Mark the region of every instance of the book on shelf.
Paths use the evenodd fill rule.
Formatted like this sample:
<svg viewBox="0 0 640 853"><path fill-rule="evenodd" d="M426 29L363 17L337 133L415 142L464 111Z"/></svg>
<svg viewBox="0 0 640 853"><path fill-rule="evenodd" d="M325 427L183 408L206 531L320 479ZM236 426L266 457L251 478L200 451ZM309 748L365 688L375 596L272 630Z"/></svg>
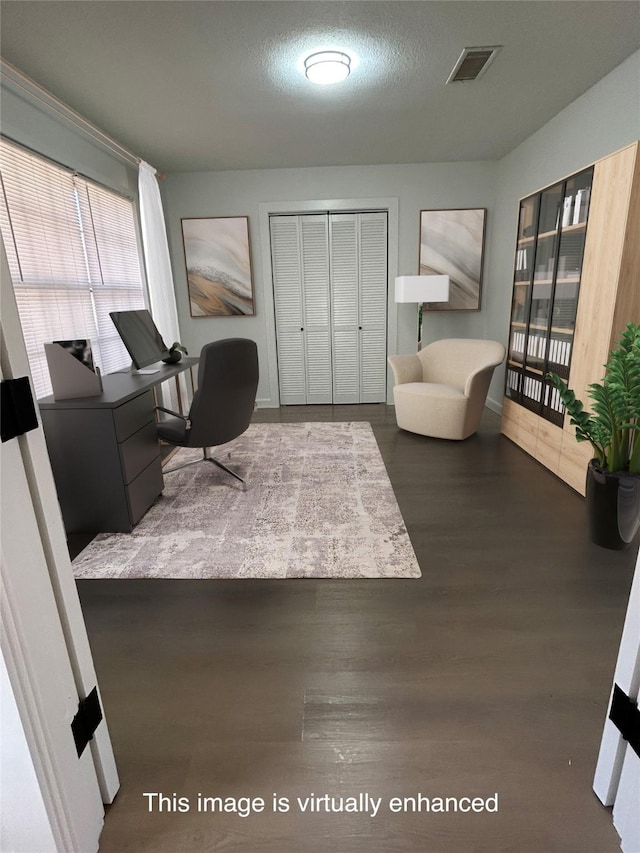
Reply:
<svg viewBox="0 0 640 853"><path fill-rule="evenodd" d="M524 344L525 336L523 332L514 331L512 337L512 352L520 354L524 354Z"/></svg>
<svg viewBox="0 0 640 853"><path fill-rule="evenodd" d="M528 267L527 249L522 249L517 250L516 255L516 272L526 271Z"/></svg>
<svg viewBox="0 0 640 853"><path fill-rule="evenodd" d="M525 396L537 402L541 402L542 392L542 381L526 376L524 378L524 385L523 392Z"/></svg>
<svg viewBox="0 0 640 853"><path fill-rule="evenodd" d="M538 337L538 352L537 354L539 358L544 359L546 354L547 344L547 337Z"/></svg>
<svg viewBox="0 0 640 853"><path fill-rule="evenodd" d="M530 335L528 342L527 351L528 356L535 359L544 359L546 353L547 341L546 337L542 335Z"/></svg>
<svg viewBox="0 0 640 853"><path fill-rule="evenodd" d="M571 343L567 341L563 341L556 339L551 339L549 360L551 364L566 366L570 364Z"/></svg>
<svg viewBox="0 0 640 853"><path fill-rule="evenodd" d="M576 196L573 214L573 219L572 224L576 225L586 220L586 216L590 194L590 188L586 188L577 191Z"/></svg>
<svg viewBox="0 0 640 853"><path fill-rule="evenodd" d="M545 389L543 402L544 406L550 408L554 411L560 413L564 413L564 407L561 401L560 396L557 390L551 386L547 385Z"/></svg>

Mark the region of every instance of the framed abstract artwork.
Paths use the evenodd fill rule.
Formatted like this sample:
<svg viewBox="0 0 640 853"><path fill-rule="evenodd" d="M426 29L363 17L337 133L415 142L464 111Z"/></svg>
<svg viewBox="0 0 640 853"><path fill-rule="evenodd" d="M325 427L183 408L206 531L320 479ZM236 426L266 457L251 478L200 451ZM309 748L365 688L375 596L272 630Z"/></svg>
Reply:
<svg viewBox="0 0 640 853"><path fill-rule="evenodd" d="M244 216L188 218L181 219L191 317L254 316L255 310L250 251L248 217Z"/></svg>
<svg viewBox="0 0 640 853"><path fill-rule="evenodd" d="M431 311L466 310L479 310L481 299L486 213L486 208L476 209L425 210L420 211L420 232L419 275L450 275L449 301L442 303L425 303L424 309Z"/></svg>

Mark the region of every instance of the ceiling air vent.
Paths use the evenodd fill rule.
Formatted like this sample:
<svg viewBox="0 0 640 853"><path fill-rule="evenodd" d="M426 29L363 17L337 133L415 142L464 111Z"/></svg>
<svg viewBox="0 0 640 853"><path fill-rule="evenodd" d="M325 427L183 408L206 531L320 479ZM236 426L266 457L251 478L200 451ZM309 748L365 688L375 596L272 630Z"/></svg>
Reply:
<svg viewBox="0 0 640 853"><path fill-rule="evenodd" d="M476 80L483 74L494 59L501 47L499 44L495 46L473 47L468 47L464 48L460 56L446 82L446 83L471 81Z"/></svg>

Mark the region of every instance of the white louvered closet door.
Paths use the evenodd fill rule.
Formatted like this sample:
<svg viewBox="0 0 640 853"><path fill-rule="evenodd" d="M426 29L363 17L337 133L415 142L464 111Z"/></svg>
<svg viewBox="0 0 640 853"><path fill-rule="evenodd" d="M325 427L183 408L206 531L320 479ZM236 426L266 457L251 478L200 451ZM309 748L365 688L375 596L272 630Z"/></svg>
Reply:
<svg viewBox="0 0 640 853"><path fill-rule="evenodd" d="M363 403L382 402L386 401L386 384L387 372L386 349L387 284L387 212L373 212L358 214L359 225L358 234L360 334L360 359L359 363L360 393L359 401Z"/></svg>
<svg viewBox="0 0 640 853"><path fill-rule="evenodd" d="M387 283L387 212L330 214L331 281L334 403L384 402L386 398L386 327Z"/></svg>
<svg viewBox="0 0 640 853"><path fill-rule="evenodd" d="M300 254L298 216L274 216L270 218L272 267L274 287L280 397L282 405L306 403L306 388L303 334L303 307L301 283L301 258Z"/></svg>
<svg viewBox="0 0 640 853"><path fill-rule="evenodd" d="M281 404L332 403L331 375L332 371L330 330L328 234L327 214L313 214L303 216L287 215L270 217L272 262L275 303L280 398Z"/></svg>
<svg viewBox="0 0 640 853"><path fill-rule="evenodd" d="M300 240L302 260L302 282L304 329L303 337L304 341L306 373L306 402L310 404L332 403L332 360L330 326L329 259L328 219L325 214L300 215Z"/></svg>
<svg viewBox="0 0 640 853"><path fill-rule="evenodd" d="M358 230L357 213L330 214L330 241L331 255L330 262L331 284L332 332L333 362L333 403L360 403L359 296Z"/></svg>
<svg viewBox="0 0 640 853"><path fill-rule="evenodd" d="M387 212L272 216L270 220L280 394L281 404L385 402L386 396L387 219Z"/></svg>

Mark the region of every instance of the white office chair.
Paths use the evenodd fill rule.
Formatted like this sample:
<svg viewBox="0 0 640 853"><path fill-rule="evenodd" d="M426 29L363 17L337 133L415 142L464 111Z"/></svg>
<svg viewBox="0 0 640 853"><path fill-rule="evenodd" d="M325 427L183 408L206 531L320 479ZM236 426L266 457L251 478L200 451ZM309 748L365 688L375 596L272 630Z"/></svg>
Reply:
<svg viewBox="0 0 640 853"><path fill-rule="evenodd" d="M408 431L431 437L458 440L464 439L477 431L494 369L505 359L505 348L500 342L474 339L445 339L429 344L417 354L390 356L388 360L395 377L394 398L398 426Z"/></svg>

